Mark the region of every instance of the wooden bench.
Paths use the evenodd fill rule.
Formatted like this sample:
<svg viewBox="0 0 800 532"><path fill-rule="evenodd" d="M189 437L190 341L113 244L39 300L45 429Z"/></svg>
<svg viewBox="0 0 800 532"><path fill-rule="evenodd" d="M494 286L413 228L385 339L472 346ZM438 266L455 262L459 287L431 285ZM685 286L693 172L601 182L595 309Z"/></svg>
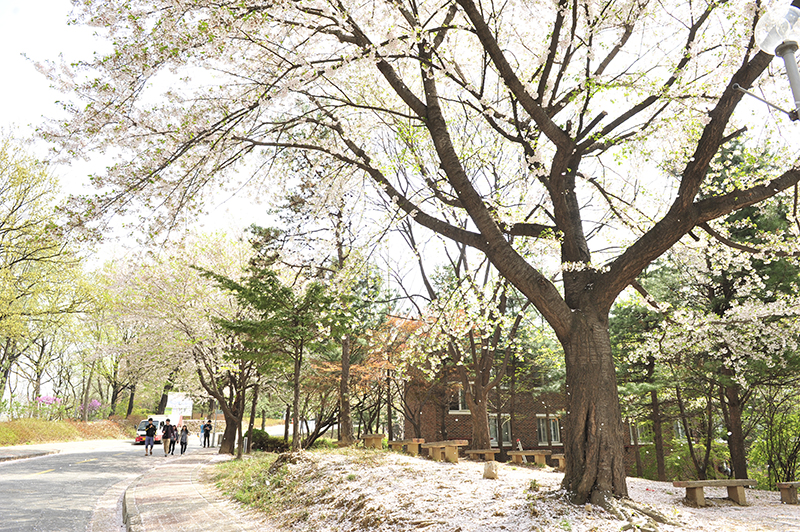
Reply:
<svg viewBox="0 0 800 532"><path fill-rule="evenodd" d="M496 454L500 453L500 449L480 449L478 450L466 450L464 453L472 458L476 455L481 459L488 461L493 461Z"/></svg>
<svg viewBox="0 0 800 532"><path fill-rule="evenodd" d="M392 441L388 442L389 447L394 451L402 451L404 446L407 453L413 456L417 456L419 452L420 445L426 441L422 438L412 438L412 439Z"/></svg>
<svg viewBox="0 0 800 532"><path fill-rule="evenodd" d="M523 464L523 457L528 456L533 456L536 464L546 465L546 457L551 455L552 451L548 450L521 450L517 451L509 451L507 454L512 457L512 462L518 464Z"/></svg>
<svg viewBox="0 0 800 532"><path fill-rule="evenodd" d="M385 435L383 434L368 434L362 436L364 443L365 448L382 449L382 441Z"/></svg>
<svg viewBox="0 0 800 532"><path fill-rule="evenodd" d="M754 486L758 484L755 480L747 479L723 479L720 480L673 481L673 486L686 488L686 499L691 503L701 507L706 505L703 491L704 487L726 487L728 492L728 497L736 503L740 505L746 505L745 486Z"/></svg>
<svg viewBox="0 0 800 532"><path fill-rule="evenodd" d="M800 487L800 482L778 482L776 486L780 489L781 495L781 502L785 504L798 504L797 488Z"/></svg>
<svg viewBox="0 0 800 532"><path fill-rule="evenodd" d="M559 471L564 471L566 466L565 454L553 454L552 458L558 461L558 465L557 467Z"/></svg>
<svg viewBox="0 0 800 532"><path fill-rule="evenodd" d="M429 454L432 459L436 461L443 460L454 463L458 463L458 447L466 446L470 443L466 440L446 440L448 441L433 442L421 444L421 447L429 449Z"/></svg>

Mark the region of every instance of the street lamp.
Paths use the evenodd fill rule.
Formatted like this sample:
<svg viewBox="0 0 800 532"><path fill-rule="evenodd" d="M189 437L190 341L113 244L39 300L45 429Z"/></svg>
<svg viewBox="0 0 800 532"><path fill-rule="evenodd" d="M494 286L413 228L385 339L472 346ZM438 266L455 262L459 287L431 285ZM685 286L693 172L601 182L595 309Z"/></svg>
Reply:
<svg viewBox="0 0 800 532"><path fill-rule="evenodd" d="M800 113L800 74L795 56L800 40L800 9L790 5L776 7L767 12L759 21L755 29L755 39L759 48L767 53L779 56L783 59L794 99L795 109L789 114L792 120L797 120Z"/></svg>

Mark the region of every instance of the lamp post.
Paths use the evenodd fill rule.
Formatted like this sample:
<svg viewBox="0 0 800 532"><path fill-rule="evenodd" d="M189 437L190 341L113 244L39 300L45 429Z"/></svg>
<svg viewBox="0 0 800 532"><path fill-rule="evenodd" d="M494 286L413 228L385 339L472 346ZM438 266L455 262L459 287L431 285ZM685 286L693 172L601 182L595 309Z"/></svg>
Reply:
<svg viewBox="0 0 800 532"><path fill-rule="evenodd" d="M800 38L800 9L790 5L788 6L779 6L770 10L759 20L755 30L755 39L758 46L762 51L779 56L783 59L793 96L795 109L790 114L791 120L797 120L800 115L800 74L795 56Z"/></svg>

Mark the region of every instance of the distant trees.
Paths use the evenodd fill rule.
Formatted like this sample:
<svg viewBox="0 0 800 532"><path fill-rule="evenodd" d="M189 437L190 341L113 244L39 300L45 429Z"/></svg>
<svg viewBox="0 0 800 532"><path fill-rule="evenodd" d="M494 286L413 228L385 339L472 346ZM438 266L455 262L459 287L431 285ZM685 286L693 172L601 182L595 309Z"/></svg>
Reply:
<svg viewBox="0 0 800 532"><path fill-rule="evenodd" d="M206 270L204 274L232 293L244 312L234 318L215 318L216 324L233 335L236 340L236 346L228 349L232 357L249 360L256 364L275 368L286 365L290 368L293 396L292 409L293 433L292 448L297 451L301 446L299 413L302 380L308 354L325 349L325 344L330 342L340 320L344 320L343 316L333 315L332 297L321 283L311 281L294 286L287 286L280 280L276 271L256 259L251 261L241 282Z"/></svg>
<svg viewBox="0 0 800 532"><path fill-rule="evenodd" d="M27 154L22 144L5 135L0 140L0 399L6 391L12 371L19 371L19 375L30 382L33 394L38 392L52 367L48 367L52 361L65 355L66 347L62 333L70 328L69 324L75 315L88 309L90 305L89 290L84 280L79 257L69 235L60 229L56 209L57 181L44 164ZM27 397L32 402L36 397Z"/></svg>
<svg viewBox="0 0 800 532"><path fill-rule="evenodd" d="M652 304L649 308L617 305L612 316L612 330L620 331L613 337L624 368L628 368L627 379L639 374L639 382L649 384L649 408L657 446L661 446L661 401L668 399L672 406L672 416L682 424L697 476L704 477L712 466L708 455L712 442L719 438L726 440L734 477L748 478L747 451L755 436L753 430L762 424L749 406L764 390L784 386L796 387L800 379L800 332L796 326L800 317L800 265L797 254L789 251L797 242L792 202L778 199L748 207L724 218L716 228L702 226L703 233L651 269L641 281ZM736 142L718 155L708 188L762 170L770 164L768 155L750 152L741 144ZM702 452L696 454L694 441L703 441ZM662 451L657 451L660 477Z"/></svg>

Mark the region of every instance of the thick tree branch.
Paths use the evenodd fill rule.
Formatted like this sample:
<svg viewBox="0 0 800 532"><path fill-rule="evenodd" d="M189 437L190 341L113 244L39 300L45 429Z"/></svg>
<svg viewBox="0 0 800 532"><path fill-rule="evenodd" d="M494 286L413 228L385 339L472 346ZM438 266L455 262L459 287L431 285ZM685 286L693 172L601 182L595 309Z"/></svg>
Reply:
<svg viewBox="0 0 800 532"><path fill-rule="evenodd" d="M462 7L475 28L477 35L505 83L514 96L519 100L520 104L534 121L545 136L558 146L568 146L572 144L568 135L556 125L539 104L524 86L510 65L488 26L472 0L457 0L458 4Z"/></svg>
<svg viewBox="0 0 800 532"><path fill-rule="evenodd" d="M613 262L606 273L600 275L597 281L601 303L609 308L618 294L635 279L647 265L661 255L699 223L711 220L774 195L798 182L800 175L794 170L788 172L768 185L754 188L747 192L728 194L722 197L705 199L695 205L693 201L710 164L726 137L724 132L732 114L742 97L742 93L732 88L737 84L748 89L767 67L772 59L771 55L759 52L733 75L714 109L708 114L711 118L697 144L697 149L685 168L678 195L668 213L644 235Z"/></svg>

